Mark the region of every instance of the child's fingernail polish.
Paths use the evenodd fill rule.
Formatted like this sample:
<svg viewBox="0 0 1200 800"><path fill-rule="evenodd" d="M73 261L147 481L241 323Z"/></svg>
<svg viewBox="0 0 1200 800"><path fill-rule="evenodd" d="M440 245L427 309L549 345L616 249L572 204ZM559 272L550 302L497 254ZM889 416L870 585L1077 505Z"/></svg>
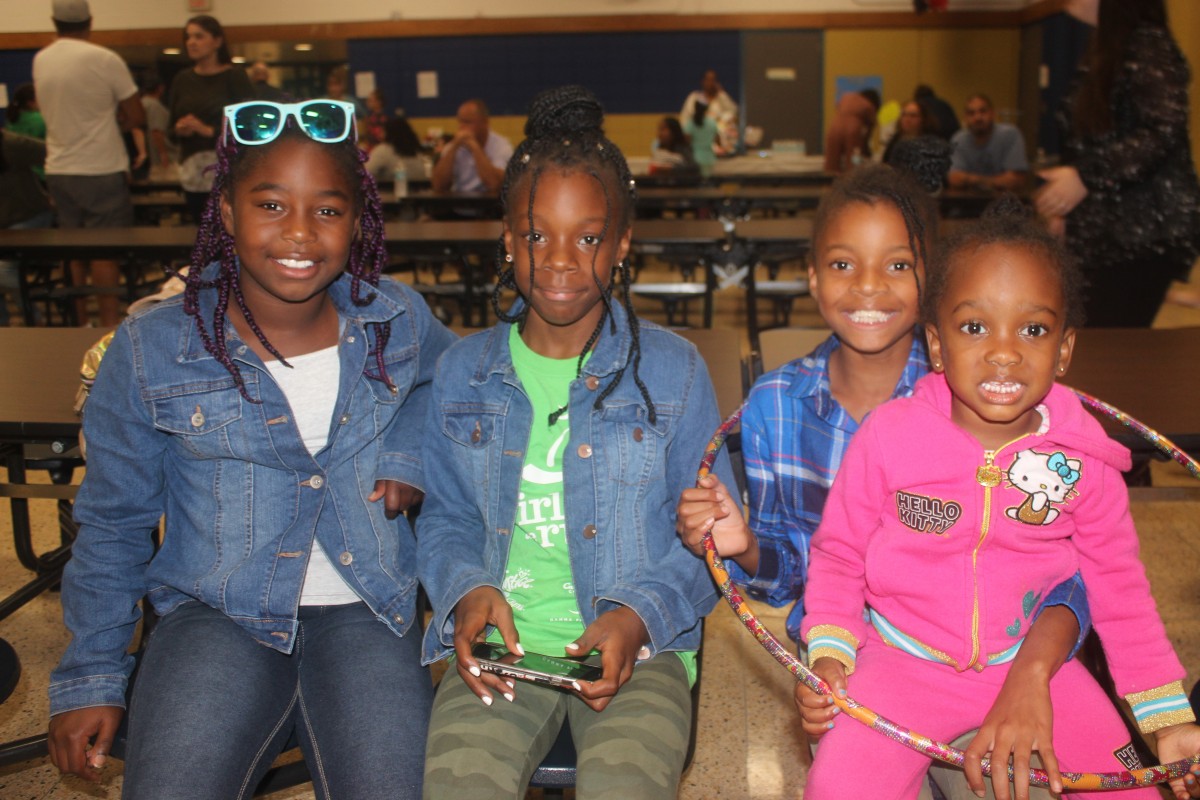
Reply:
<svg viewBox="0 0 1200 800"><path fill-rule="evenodd" d="M831 720L831 722L827 723L825 727L830 730L834 728L834 724Z"/></svg>
<svg viewBox="0 0 1200 800"><path fill-rule="evenodd" d="M508 687L511 688L515 688L515 682L506 680L505 682Z"/></svg>
<svg viewBox="0 0 1200 800"><path fill-rule="evenodd" d="M493 704L493 698L489 695L482 695L481 698L482 701L485 705L490 706Z"/></svg>
<svg viewBox="0 0 1200 800"><path fill-rule="evenodd" d="M840 708L835 706L832 710L832 713L836 715L836 714L840 714L841 710Z"/></svg>
<svg viewBox="0 0 1200 800"><path fill-rule="evenodd" d="M511 703L514 699L514 695L511 693L507 693L507 692L503 694L503 696L507 701Z"/></svg>
<svg viewBox="0 0 1200 800"><path fill-rule="evenodd" d="M575 650L579 648L579 646L577 642L572 642L567 645L566 644L567 649Z"/></svg>
<svg viewBox="0 0 1200 800"><path fill-rule="evenodd" d="M468 667L468 671L475 677L480 677L481 673L480 668L476 665L472 665Z"/></svg>
<svg viewBox="0 0 1200 800"><path fill-rule="evenodd" d="M516 650L519 654L523 656L525 652L522 645L518 642L517 644L516 642Z"/></svg>
<svg viewBox="0 0 1200 800"><path fill-rule="evenodd" d="M843 687L842 689L838 689L838 696L843 698L847 695L846 691Z"/></svg>

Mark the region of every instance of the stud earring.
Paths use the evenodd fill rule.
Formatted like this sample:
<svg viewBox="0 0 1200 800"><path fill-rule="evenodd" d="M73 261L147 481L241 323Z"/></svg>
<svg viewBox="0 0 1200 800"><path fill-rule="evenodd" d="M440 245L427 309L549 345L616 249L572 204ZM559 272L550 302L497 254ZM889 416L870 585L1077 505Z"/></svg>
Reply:
<svg viewBox="0 0 1200 800"><path fill-rule="evenodd" d="M508 263L512 263L513 259L512 255L510 254L506 254L505 257L505 261Z"/></svg>
<svg viewBox="0 0 1200 800"><path fill-rule="evenodd" d="M939 370L943 367L940 361L933 361L932 366L934 370Z"/></svg>

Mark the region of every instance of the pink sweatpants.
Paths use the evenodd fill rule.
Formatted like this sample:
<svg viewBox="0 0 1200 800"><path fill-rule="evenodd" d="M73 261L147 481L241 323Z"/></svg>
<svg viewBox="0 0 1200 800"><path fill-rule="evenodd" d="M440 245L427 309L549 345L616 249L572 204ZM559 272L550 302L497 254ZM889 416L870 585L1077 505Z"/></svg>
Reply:
<svg viewBox="0 0 1200 800"><path fill-rule="evenodd" d="M1007 664L959 673L948 666L918 659L883 643L872 631L858 655L856 671L848 678L848 693L852 698L898 724L945 743L979 726L993 703L1009 670ZM855 720L839 715L832 730L821 738L805 789L806 800L834 800L854 796L883 800L909 800L916 798L930 763L929 758L876 732ZM1114 753L1130 744L1129 734L1112 702L1082 665L1073 660L1064 665L1051 683L1051 699L1054 711L1054 749L1062 771L1110 772L1126 769ZM1116 793L1123 800L1161 800L1161 796L1153 787ZM1065 797L1094 797L1092 793Z"/></svg>

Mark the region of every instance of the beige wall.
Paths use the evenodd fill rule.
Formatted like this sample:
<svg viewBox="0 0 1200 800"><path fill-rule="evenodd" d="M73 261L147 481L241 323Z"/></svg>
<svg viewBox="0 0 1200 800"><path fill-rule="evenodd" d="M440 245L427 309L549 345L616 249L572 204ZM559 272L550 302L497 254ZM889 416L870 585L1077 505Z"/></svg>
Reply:
<svg viewBox="0 0 1200 800"><path fill-rule="evenodd" d="M1003 116L1018 108L1020 32L1016 29L843 29L826 31L824 91L826 121L832 118L836 96L836 78L845 75L880 75L883 80L883 99L902 101L911 97L912 90L919 83L928 83L961 114L967 97L976 92L987 93Z"/></svg>
<svg viewBox="0 0 1200 800"><path fill-rule="evenodd" d="M1190 96L1190 129L1193 155L1200 162L1200 79L1200 11L1200 3L1195 0L1168 0L1167 5L1172 30L1191 67L1192 73L1192 80Z"/></svg>

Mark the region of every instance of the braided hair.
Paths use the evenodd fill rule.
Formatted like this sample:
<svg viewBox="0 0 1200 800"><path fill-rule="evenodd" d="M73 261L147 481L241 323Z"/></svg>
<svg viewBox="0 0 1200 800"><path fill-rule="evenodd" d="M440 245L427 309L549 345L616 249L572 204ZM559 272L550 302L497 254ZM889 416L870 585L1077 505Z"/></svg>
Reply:
<svg viewBox="0 0 1200 800"><path fill-rule="evenodd" d="M847 206L856 203L864 203L868 205L889 204L898 210L904 221L911 251L921 264L928 264L928 246L937 236L937 209L932 196L909 170L896 169L883 163L861 166L837 179L823 196L818 207L813 224L813 247L809 254L816 252L816 246L833 218ZM920 276L915 268L912 272L917 284L918 298L921 294Z"/></svg>
<svg viewBox="0 0 1200 800"><path fill-rule="evenodd" d="M1030 209L1012 194L1004 194L990 204L979 219L964 226L940 244L928 273L926 294L922 299L922 316L924 323L936 323L938 307L945 294L951 271L967 267L965 261L974 252L991 245L1003 245L1026 249L1040 256L1051 272L1057 276L1061 287L1066 328L1078 328L1084 323L1083 295L1085 280L1078 261L1067 249L1061 240L1050 233L1032 214Z"/></svg>
<svg viewBox="0 0 1200 800"><path fill-rule="evenodd" d="M534 207L540 176L548 168L592 176L600 185L605 195L606 215L600 239L622 235L632 223L636 200L636 186L624 155L603 133L603 108L593 94L583 86L564 86L540 92L531 102L525 129L526 138L516 149L506 168L500 199L508 220L523 213L533 225ZM648 417L652 425L657 419L655 406L639 373L641 355L640 326L630 302L628 264L623 259L616 268L622 287L621 298L630 334L630 343L625 362L612 380L595 399L594 408L598 409L620 382L631 362L633 379L648 409ZM498 319L523 325L530 308L527 302L519 311L503 310L500 305L501 291L517 289L512 262L507 261L503 236L497 247L498 281L492 296L492 304ZM581 352L576 367L576 378L581 374L584 359L599 337L606 320L613 335L616 330L611 311L612 280L606 287L600 283L593 254L592 276L604 304L604 310ZM518 188L528 181L529 193L527 208L518 209L513 206ZM533 242L528 242L528 260L532 278L535 265ZM566 405L551 414L549 421L552 426L566 410Z"/></svg>
<svg viewBox="0 0 1200 800"><path fill-rule="evenodd" d="M263 333L246 303L240 283L240 266L233 237L227 232L223 223L220 203L224 196L232 203L237 184L266 156L276 143L286 139L312 140L290 120L274 141L254 146L239 145L232 136L224 135L219 138L213 188L206 203L191 256L192 267L185 276L184 311L194 319L197 331L207 352L226 368L242 396L252 402L239 369L228 353L226 334L227 309L231 296L260 343L283 364L290 366ZM364 167L366 154L349 138L342 142L322 145L351 185L359 187L354 196L355 210L359 215L359 234L352 243L346 269L351 278L351 300L357 306L366 306L373 301L376 293L363 291L362 284L377 286L387 259L383 211L374 180ZM383 354L391 332L390 322L367 324L374 333L370 354L375 369L366 368L364 375L395 389L386 371ZM200 304L201 290L216 289L217 297L211 320L202 319ZM205 279L206 266L218 262L216 277Z"/></svg>

